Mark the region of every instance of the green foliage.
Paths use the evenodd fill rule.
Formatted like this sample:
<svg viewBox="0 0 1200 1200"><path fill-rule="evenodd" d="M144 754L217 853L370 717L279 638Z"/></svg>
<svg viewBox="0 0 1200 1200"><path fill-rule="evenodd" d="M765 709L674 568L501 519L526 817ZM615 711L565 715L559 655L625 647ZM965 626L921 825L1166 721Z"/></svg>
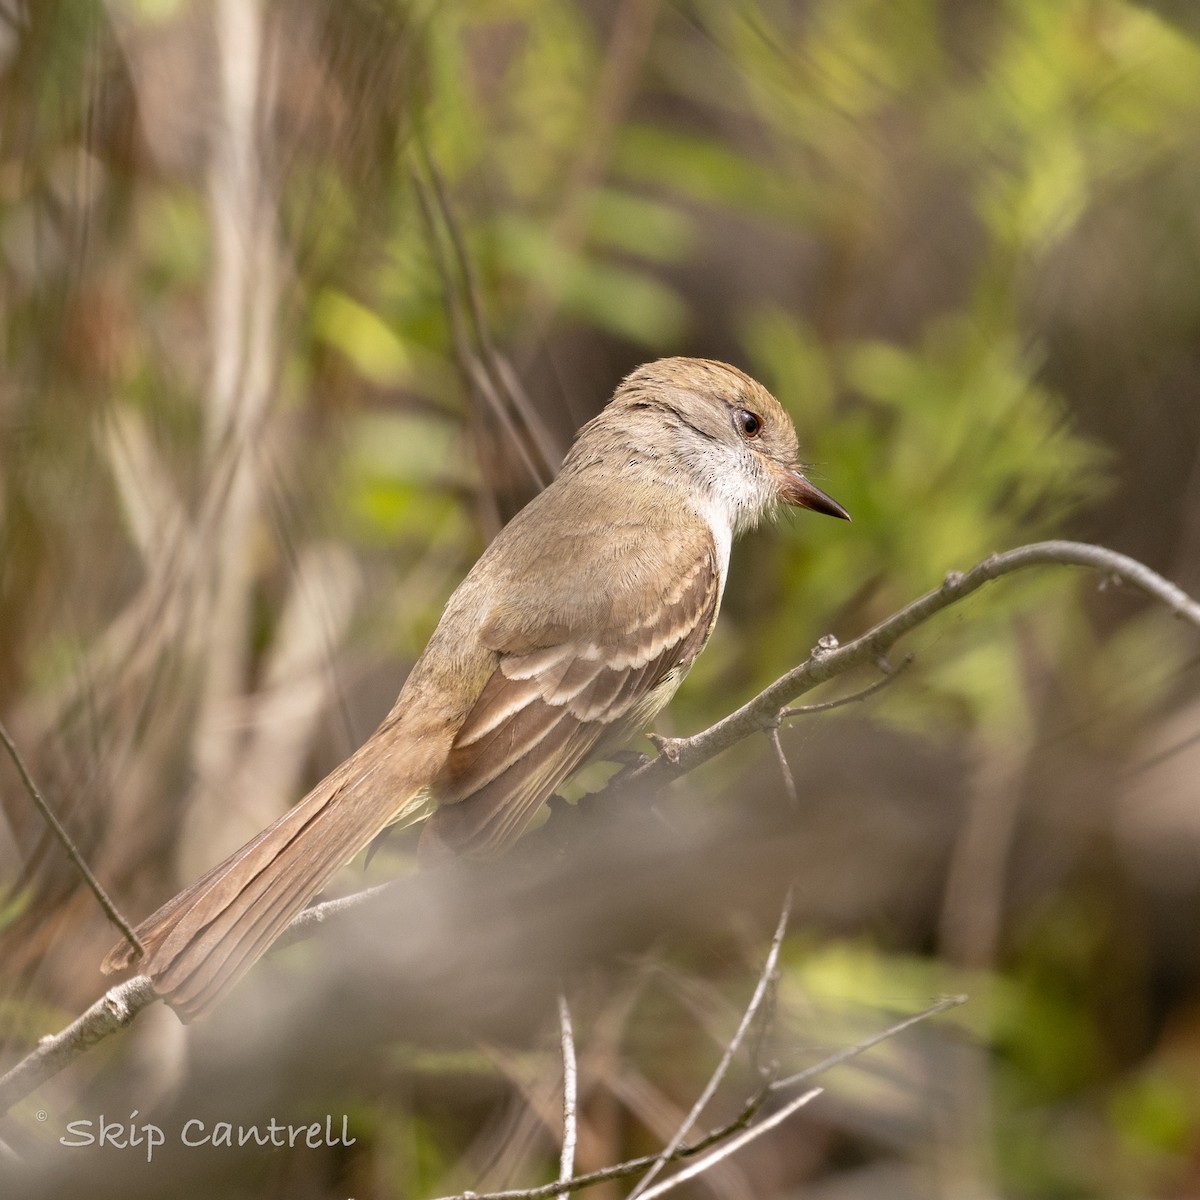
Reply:
<svg viewBox="0 0 1200 1200"><path fill-rule="evenodd" d="M225 443L214 379L231 352L216 313L213 148L220 91L189 31L187 0L136 0L117 20L98 2L27 5L30 22L3 44L0 158L0 705L44 733L57 777L88 780L88 821L145 837L94 837L111 877L139 895L158 888L182 819L162 802L208 769L207 743L252 710L303 550L327 538L348 545L370 592L323 653L379 670L379 694L392 692L500 515L529 494L529 475L459 352L477 314L554 436L564 437L638 360L669 353L723 354L763 379L795 418L810 475L853 513L851 527L796 513L738 547L721 623L665 722L697 729L801 659L823 633L847 639L985 555L1036 538L1095 530L1182 572L1195 562L1194 422L1200 249L1200 42L1162 6L1122 0L805 0L697 0L684 6L542 0L316 5L298 50L271 62L273 95L254 123L279 295L240 324L270 346L261 375L238 348L234 391L266 378L266 404L236 456ZM1020 796L988 968L967 974L946 959L936 898L906 947L812 935L787 949L779 1002L791 1034L836 1045L864 1034L863 1011L918 1009L939 991L969 990L976 1002L953 1019L985 1056L995 1190L1034 1195L1178 1194L1199 1116L1197 1053L1181 1033L1195 1010L1131 968L1121 989L1109 977L1153 939L1114 899L1127 881L1116 855L1106 857L1057 813L1039 825ZM994 585L908 641L917 665L867 709L870 721L928 746L962 735L970 752L1004 763L1071 743L1054 785L1071 801L1080 763L1124 766L1175 694L1195 643L1126 599L1048 572ZM405 1099L363 1103L355 1116L376 1157L366 1192L428 1193L472 1141L463 1112L439 1122ZM664 1094L694 1089L711 1044L686 1003L661 1003L629 1037ZM0 898L0 929L10 934L67 885L23 878L16 900ZM862 1111L901 1111L903 1086L864 1071L840 1086ZM223 559L222 520L246 498L229 482L244 461L256 472L245 536ZM63 1014L33 999L4 1008L4 1030L31 1037ZM215 682L202 672L218 634L249 647ZM757 748L748 745L712 773L735 783ZM207 600L233 578L244 591L215 615ZM915 1060L891 1046L882 1061L904 1081ZM239 247L257 283L260 246ZM848 831L846 872L864 869ZM269 6L287 39L289 6ZM175 656L189 628L200 651Z"/></svg>
<svg viewBox="0 0 1200 1200"><path fill-rule="evenodd" d="M643 272L600 257L587 255L562 247L539 220L514 218L500 222L495 230L498 265L528 289L555 297L566 315L592 323L598 328L652 348L667 346L680 337L685 321L685 308L672 291ZM669 253L669 243L654 254L656 258ZM638 239L634 232L625 237L627 243ZM636 200L625 207L635 207Z"/></svg>
<svg viewBox="0 0 1200 1200"><path fill-rule="evenodd" d="M1191 1145L1195 1129L1200 1118L1200 1105L1194 1080L1151 1071L1130 1080L1115 1092L1110 1106L1112 1122L1127 1150L1143 1170L1166 1179L1180 1166Z"/></svg>
<svg viewBox="0 0 1200 1200"><path fill-rule="evenodd" d="M397 336L392 327L373 311L341 293L327 289L314 298L311 316L314 337L339 350L362 376L379 386L394 385L409 379L413 368L412 357L405 343Z"/></svg>

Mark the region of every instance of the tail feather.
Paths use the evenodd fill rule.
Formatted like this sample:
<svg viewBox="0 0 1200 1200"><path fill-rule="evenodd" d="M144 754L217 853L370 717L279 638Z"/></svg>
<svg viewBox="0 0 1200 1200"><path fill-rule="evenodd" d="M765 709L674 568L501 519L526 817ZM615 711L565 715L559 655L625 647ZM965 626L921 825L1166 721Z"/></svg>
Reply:
<svg viewBox="0 0 1200 1200"><path fill-rule="evenodd" d="M153 980L156 991L188 1022L206 1013L270 946L290 921L341 867L384 828L422 808L422 792L446 753L430 739L423 752L406 754L401 764L390 752L391 739L376 735L282 817L149 917L135 930L146 951L138 967ZM123 942L111 949L101 968L107 973L132 965L136 953Z"/></svg>

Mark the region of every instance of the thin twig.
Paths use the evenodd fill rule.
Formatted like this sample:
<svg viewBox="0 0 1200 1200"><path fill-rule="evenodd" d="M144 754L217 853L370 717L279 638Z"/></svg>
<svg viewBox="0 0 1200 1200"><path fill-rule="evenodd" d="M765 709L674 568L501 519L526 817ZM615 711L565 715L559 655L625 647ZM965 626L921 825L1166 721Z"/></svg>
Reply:
<svg viewBox="0 0 1200 1200"><path fill-rule="evenodd" d="M769 950L754 991L737 1029L703 1090L685 1119L669 1142L631 1193L628 1200L635 1200L648 1194L646 1190L661 1170L675 1155L703 1111L716 1093L774 981L778 959L790 919L793 903L793 890L789 886Z"/></svg>
<svg viewBox="0 0 1200 1200"><path fill-rule="evenodd" d="M794 808L798 807L798 795L794 777L780 739L778 725L773 723L767 731L768 737L774 749L784 788L790 805Z"/></svg>
<svg viewBox="0 0 1200 1200"><path fill-rule="evenodd" d="M705 1156L643 1194L643 1200L651 1200L673 1189L687 1180L695 1177L719 1162L735 1153L744 1146L774 1128L822 1093L824 1089L818 1087L811 1089L792 1100L781 1109L727 1141Z"/></svg>
<svg viewBox="0 0 1200 1200"><path fill-rule="evenodd" d="M35 1049L0 1078L0 1115L102 1039L126 1027L140 1011L158 999L149 976L140 975L110 989L69 1025L57 1034L43 1038Z"/></svg>
<svg viewBox="0 0 1200 1200"><path fill-rule="evenodd" d="M776 681L740 709L694 737L670 740L669 751L623 777L623 784L661 785L693 770L738 741L771 725L782 705L837 674L881 657L904 635L993 579L1034 565L1061 564L1085 566L1129 583L1169 608L1177 616L1200 630L1200 605L1180 589L1134 559L1100 547L1068 541L1051 541L1029 545L988 558L965 574L951 573L939 589L929 592L845 647L826 646ZM40 1046L0 1079L0 1113L110 1031L95 1013L102 999L61 1033L43 1043L58 1047L64 1039L74 1048L51 1056ZM648 1155L631 1166L575 1177L568 1184L573 1190L590 1183L632 1175L653 1163L658 1155ZM556 1195L562 1188L557 1181L542 1191L528 1190L480 1195L477 1200L538 1200ZM121 987L135 989L139 1009L155 999L149 980L139 976ZM297 923L317 924L330 909L322 903L296 917ZM374 890L329 903L341 909L356 906L374 896ZM921 1019L957 1001L945 1002L915 1019ZM861 1051L855 1048L828 1061L839 1061ZM84 1040L66 1038L73 1029L84 1036ZM689 1154L706 1147L711 1141L689 1149ZM93 1024L102 1031L91 1037ZM778 1083L790 1083L806 1074Z"/></svg>
<svg viewBox="0 0 1200 1200"><path fill-rule="evenodd" d="M657 1155L646 1155L573 1177L568 1180L526 1188L480 1193L469 1191L437 1198L435 1200L555 1200L565 1185L568 1191L575 1192L601 1183L627 1178L645 1169L656 1160ZM722 1128L692 1146L679 1148L676 1158L690 1157L718 1143L729 1134L729 1128Z"/></svg>
<svg viewBox="0 0 1200 1200"><path fill-rule="evenodd" d="M841 647L834 638L823 638L805 662L783 675L740 708L694 737L671 739L665 743L669 751L618 777L620 789L658 788L686 774L752 734L770 728L782 706L843 672L883 657L900 638L931 619L934 615L997 579L1031 567L1049 565L1083 566L1127 583L1168 608L1176 616L1200 630L1200 604L1175 585L1133 558L1099 546L1071 541L1057 540L1031 544L990 556L965 573L949 572L940 587L924 595L859 637Z"/></svg>
<svg viewBox="0 0 1200 1200"><path fill-rule="evenodd" d="M897 668L890 668L884 659L880 665L884 672L883 677L857 692L827 701L806 705L785 708L779 714L780 720L830 711L855 703L861 702L881 691L895 681L904 669L910 665L914 659L914 654L907 654Z"/></svg>
<svg viewBox="0 0 1200 1200"><path fill-rule="evenodd" d="M767 1091L776 1092L796 1085L821 1074L881 1042L890 1038L912 1026L950 1009L965 1004L970 997L964 995L956 995L943 998L924 1010L899 1022L853 1046L842 1048L813 1065L787 1077L775 1080L767 1085Z"/></svg>
<svg viewBox="0 0 1200 1200"><path fill-rule="evenodd" d="M559 1181L565 1185L569 1182L573 1174L577 1136L577 1106L578 1086L577 1063L571 1017L565 994L560 993L558 999L561 1051L563 1063L563 1138L560 1159ZM570 1194L570 1188L565 1186L558 1194L559 1200L567 1200Z"/></svg>
<svg viewBox="0 0 1200 1200"><path fill-rule="evenodd" d="M77 1019L58 1033L43 1037L35 1048L0 1078L0 1117L14 1104L68 1065L97 1042L129 1024L136 1014L159 998L148 975L138 975L109 990ZM312 936L325 921L371 901L396 885L390 882L315 905L299 913L273 945L277 949Z"/></svg>
<svg viewBox="0 0 1200 1200"><path fill-rule="evenodd" d="M140 975L112 988L59 1034L41 1039L37 1048L0 1078L0 1115L95 1044L128 1025L136 1015L158 998L148 977ZM844 1062L918 1022L966 1000L964 996L946 1000L859 1043L843 1049L799 1073L758 1090L735 1119L691 1145L678 1147L673 1156L676 1160L692 1156L718 1144L737 1131L747 1127L767 1095ZM462 1193L441 1200L552 1200L563 1193L576 1191L602 1182L630 1177L649 1168L660 1156L647 1155L581 1175L532 1188L486 1193ZM314 907L338 912L375 897L376 889ZM310 931L320 921L309 919Z"/></svg>
<svg viewBox="0 0 1200 1200"><path fill-rule="evenodd" d="M492 383L522 420L538 451L545 469L553 476L562 455L514 372L496 348L483 307L481 289L440 169L423 138L419 138L419 144L444 226L448 234L468 303L468 310L480 357ZM539 478L539 482L543 487L546 481Z"/></svg>
<svg viewBox="0 0 1200 1200"><path fill-rule="evenodd" d="M466 386L482 394L489 407L496 415L515 448L532 480L542 489L548 481L546 471L533 458L525 439L514 422L509 410L476 350L472 347L470 333L460 308L453 267L447 255L429 194L427 185L414 165L411 171L415 192L443 289L443 299L450 325L456 358Z"/></svg>
<svg viewBox="0 0 1200 1200"><path fill-rule="evenodd" d="M40 792L6 728L0 722L0 738L15 766L30 797L71 861L80 873L105 914L133 947L139 957L144 951L144 947L129 924L120 913L95 876L63 826Z"/></svg>
<svg viewBox="0 0 1200 1200"><path fill-rule="evenodd" d="M276 950L313 936L319 926L328 920L372 901L384 893L392 890L402 880L396 880L375 885L362 891L339 897L313 905L297 914L272 945L272 950Z"/></svg>

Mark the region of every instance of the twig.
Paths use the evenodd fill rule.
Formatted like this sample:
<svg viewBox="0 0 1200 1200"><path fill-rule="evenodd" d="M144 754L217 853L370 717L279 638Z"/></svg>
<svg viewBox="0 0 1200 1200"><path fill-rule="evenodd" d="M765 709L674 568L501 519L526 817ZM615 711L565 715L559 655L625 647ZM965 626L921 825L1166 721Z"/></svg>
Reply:
<svg viewBox="0 0 1200 1200"><path fill-rule="evenodd" d="M57 1034L43 1037L34 1049L0 1078L0 1117L14 1104L63 1069L97 1042L128 1025L137 1013L159 999L148 976L138 975L110 989L78 1018ZM324 921L373 900L393 884L384 884L313 906L297 915L272 947L279 948L311 936Z"/></svg>
<svg viewBox="0 0 1200 1200"><path fill-rule="evenodd" d="M443 289L443 298L454 344L456 358L466 386L481 393L511 440L530 478L542 489L548 481L545 471L534 459L486 367L471 344L471 337L461 309L452 265L445 250L427 185L414 164L411 171L416 196Z"/></svg>
<svg viewBox="0 0 1200 1200"><path fill-rule="evenodd" d="M503 395L522 420L539 453L544 467L553 476L562 455L511 367L497 349L490 333L490 325L484 312L480 286L441 172L424 139L420 137L419 144L434 191L443 224L448 234L468 303L468 312L483 366L496 390ZM539 477L538 481L543 487L546 481Z"/></svg>
<svg viewBox="0 0 1200 1200"><path fill-rule="evenodd" d="M132 928L117 909L74 844L66 830L41 794L6 728L0 722L0 739L12 760L30 797L71 861L80 873L105 914L134 948L138 956L144 952L144 948Z"/></svg>
<svg viewBox="0 0 1200 1200"><path fill-rule="evenodd" d="M565 1186L570 1193L602 1183L629 1177L650 1166L658 1155L645 1155L561 1181L532 1187L491 1192L464 1192L437 1198L435 1200L556 1200ZM677 1158L691 1157L728 1136L728 1129L722 1129L693 1145L677 1150Z"/></svg>
<svg viewBox="0 0 1200 1200"><path fill-rule="evenodd" d="M772 1092L783 1090L821 1074L849 1059L855 1057L877 1044L894 1036L912 1026L950 1009L965 1004L970 997L964 995L956 995L943 998L924 1010L899 1022L853 1046L842 1048L813 1065L787 1077L775 1080L768 1084L766 1090Z"/></svg>
<svg viewBox="0 0 1200 1200"><path fill-rule="evenodd" d="M834 710L855 703L861 702L883 690L898 678L902 671L912 663L915 655L907 654L898 667L891 669L883 659L880 664L883 674L882 678L857 692L827 701L806 705L784 708L779 714L780 720Z"/></svg>
<svg viewBox="0 0 1200 1200"><path fill-rule="evenodd" d="M398 881L390 881L350 894L313 905L297 914L273 944L272 950L279 949L312 936L320 925L327 921L373 900L393 888Z"/></svg>
<svg viewBox="0 0 1200 1200"><path fill-rule="evenodd" d="M950 606L994 580L1029 567L1048 565L1084 566L1129 584L1166 606L1174 615L1200 630L1200 603L1143 564L1123 554L1086 543L1058 540L1031 544L988 557L966 573L950 572L940 587L919 598L866 633L841 647L834 638L823 638L806 661L779 678L742 707L694 737L670 739L670 751L620 776L620 789L636 787L657 788L688 773L750 735L770 727L782 706L846 670L882 658L900 638Z"/></svg>
<svg viewBox="0 0 1200 1200"><path fill-rule="evenodd" d="M1134 559L1100 547L1068 541L1051 541L1034 544L988 558L965 574L951 573L940 588L923 596L845 647L823 646L798 667L784 675L737 711L692 738L672 739L669 752L623 775L623 782L660 785L689 772L748 735L769 727L783 704L841 672L883 656L899 638L951 604L979 589L986 582L1026 567L1049 564L1083 565L1125 581L1167 606L1177 616L1200 630L1200 605L1180 589ZM0 1079L0 1113L113 1029L97 1011L102 999L61 1033L46 1041ZM326 916L372 899L378 888L307 909L294 920L295 932L279 941L307 935L300 928L320 923ZM654 1162L658 1156L649 1154L632 1165L576 1177L568 1182L571 1189L633 1174ZM557 1195L562 1188L558 1181L542 1191L528 1190L480 1195L476 1200L536 1200ZM133 989L137 1011L155 999L148 980L139 976L121 987ZM46 1045L56 1046L73 1031L88 1033L87 1040L70 1042L74 1049L54 1057L43 1050ZM945 1002L915 1019L920 1019L961 1000ZM803 1073L770 1086L775 1088L808 1076ZM855 1048L826 1062L840 1061L860 1051ZM711 1141L689 1149L688 1154L707 1147ZM93 1023L100 1032L90 1037Z"/></svg>
<svg viewBox="0 0 1200 1200"><path fill-rule="evenodd" d="M965 1002L966 997L945 998L922 1012L904 1019L861 1042L844 1048L821 1062L793 1076L762 1088L750 1098L736 1118L689 1146L681 1146L674 1153L675 1160L691 1157L721 1143L738 1132L748 1128L754 1116L770 1094L797 1080L805 1079L859 1055L875 1045L940 1012ZM566 1182L569 1190L575 1191L604 1182L629 1177L647 1168L657 1160L658 1155L646 1155L575 1177ZM437 1200L553 1200L563 1189L563 1181L526 1188L483 1193L465 1192L437 1198Z"/></svg>
<svg viewBox="0 0 1200 1200"><path fill-rule="evenodd" d="M150 978L139 975L113 988L57 1035L42 1039L37 1049L0 1078L0 1115L100 1040L128 1026L138 1012L157 1000ZM732 1133L747 1126L767 1093L820 1073L853 1057L918 1022L966 1000L964 996L946 1000L851 1047L847 1047L808 1069L759 1091L734 1121L689 1146L676 1148L674 1159L692 1156L724 1141ZM461 1193L441 1200L548 1200L602 1182L632 1176L656 1163L659 1155L647 1155L619 1164L538 1187L487 1193ZM329 903L343 909L352 897ZM379 889L370 889L362 898L373 898Z"/></svg>
<svg viewBox="0 0 1200 1200"><path fill-rule="evenodd" d="M779 1110L755 1125L751 1126L715 1149L709 1154L642 1194L644 1200L653 1200L733 1154L745 1145L761 1136L781 1123L824 1091L820 1087L811 1089L795 1098Z"/></svg>
<svg viewBox="0 0 1200 1200"><path fill-rule="evenodd" d="M685 1119L667 1145L658 1155L649 1169L630 1194L628 1200L636 1200L649 1194L646 1190L665 1165L673 1158L697 1120L718 1089L773 983L779 955L790 919L793 902L793 892L790 886L785 897L776 930L754 991L737 1029L703 1090Z"/></svg>
<svg viewBox="0 0 1200 1200"><path fill-rule="evenodd" d="M563 1063L563 1139L560 1160L559 1182L565 1185L569 1182L574 1172L574 1163L577 1138L577 1104L578 1086L577 1063L571 1017L565 994L560 993L558 1000L561 1051ZM571 1188L565 1186L558 1194L560 1200L568 1200Z"/></svg>
<svg viewBox="0 0 1200 1200"><path fill-rule="evenodd" d="M766 732L775 752L782 780L789 803L793 809L798 807L798 796L794 776L792 772L779 736L778 724L772 724Z"/></svg>
<svg viewBox="0 0 1200 1200"><path fill-rule="evenodd" d="M37 1048L0 1078L0 1115L99 1041L129 1025L137 1013L157 999L151 980L146 976L140 975L110 989L74 1021L57 1034L42 1039Z"/></svg>

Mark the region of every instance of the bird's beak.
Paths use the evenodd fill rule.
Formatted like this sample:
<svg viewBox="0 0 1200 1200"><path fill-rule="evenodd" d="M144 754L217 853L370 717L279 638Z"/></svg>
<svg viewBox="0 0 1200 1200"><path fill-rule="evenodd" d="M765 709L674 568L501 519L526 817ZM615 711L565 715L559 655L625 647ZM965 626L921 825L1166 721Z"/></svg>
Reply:
<svg viewBox="0 0 1200 1200"><path fill-rule="evenodd" d="M829 496L811 483L798 470L787 468L775 470L780 498L789 505L804 507L817 512L850 521L850 514L839 504Z"/></svg>

